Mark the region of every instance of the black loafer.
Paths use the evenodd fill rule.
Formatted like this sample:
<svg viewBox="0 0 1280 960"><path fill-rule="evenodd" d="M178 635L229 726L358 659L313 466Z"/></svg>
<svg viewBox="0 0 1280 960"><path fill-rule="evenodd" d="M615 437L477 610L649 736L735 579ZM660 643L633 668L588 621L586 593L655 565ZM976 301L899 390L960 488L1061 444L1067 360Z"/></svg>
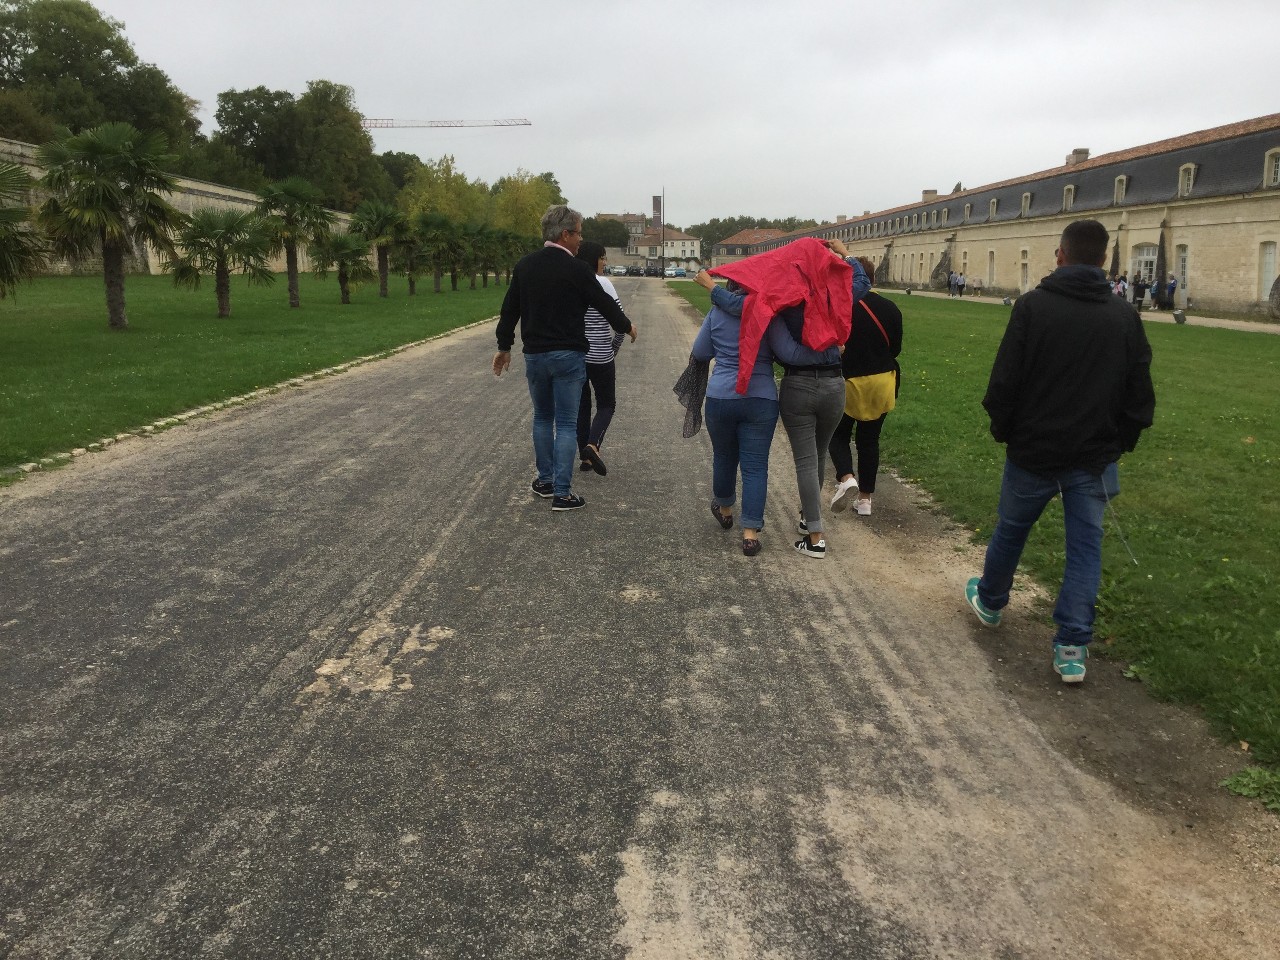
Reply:
<svg viewBox="0 0 1280 960"><path fill-rule="evenodd" d="M711 512L723 530L729 530L733 525L733 516L724 516L721 512L718 505L713 502L710 506Z"/></svg>
<svg viewBox="0 0 1280 960"><path fill-rule="evenodd" d="M752 557L758 554L761 549L761 542L758 538L754 539L743 538L742 549L745 556Z"/></svg>
<svg viewBox="0 0 1280 960"><path fill-rule="evenodd" d="M583 454L583 458L590 463L591 468L599 475L603 476L607 475L607 467L597 451L590 447L586 447Z"/></svg>

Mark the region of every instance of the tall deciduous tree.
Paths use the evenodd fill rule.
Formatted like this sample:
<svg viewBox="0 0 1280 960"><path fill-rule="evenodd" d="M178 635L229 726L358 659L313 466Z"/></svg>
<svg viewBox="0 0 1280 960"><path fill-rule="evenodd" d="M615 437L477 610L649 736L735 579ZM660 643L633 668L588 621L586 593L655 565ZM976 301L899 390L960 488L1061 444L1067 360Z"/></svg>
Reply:
<svg viewBox="0 0 1280 960"><path fill-rule="evenodd" d="M30 211L27 205L27 198L33 180L22 167L12 163L0 162L0 299L14 292L17 283L33 278L45 265L47 248L43 238L31 230L28 223Z"/></svg>
<svg viewBox="0 0 1280 960"><path fill-rule="evenodd" d="M540 221L548 206L564 202L559 193L558 186L550 174L534 176L521 168L514 174L500 178L493 186L494 210L493 225L522 235L536 237L541 235Z"/></svg>
<svg viewBox="0 0 1280 960"><path fill-rule="evenodd" d="M392 245L396 242L397 234L405 222L405 215L388 203L372 200L361 203L356 209L350 222L350 231L361 236L374 246L376 253L380 298L388 297L389 256Z"/></svg>
<svg viewBox="0 0 1280 960"><path fill-rule="evenodd" d="M173 160L163 133L143 132L125 123L111 123L42 146L36 157L46 171L41 185L50 195L39 210L38 221L51 239L54 253L70 259L82 259L101 251L109 324L114 329L127 329L125 297L125 257L145 243L172 257L174 250L171 233L182 224L182 216L165 198L176 187L173 176L165 172Z"/></svg>
<svg viewBox="0 0 1280 960"><path fill-rule="evenodd" d="M412 171L400 198L401 207L412 213L422 212L439 214L454 223L488 222L490 205L489 188L480 180L471 181L457 168L454 156L446 155L437 160L424 162L421 167Z"/></svg>
<svg viewBox="0 0 1280 960"><path fill-rule="evenodd" d="M315 237L327 233L334 221L334 215L320 203L320 191L302 178L292 177L269 185L259 192L258 211L268 217L268 225L275 239L275 249L285 251L289 302L291 308L300 307L298 275L298 245L308 243Z"/></svg>
<svg viewBox="0 0 1280 960"><path fill-rule="evenodd" d="M582 228L582 239L598 243L606 247L627 247L630 241L630 233L625 224L617 220L588 217L583 219Z"/></svg>
<svg viewBox="0 0 1280 960"><path fill-rule="evenodd" d="M182 150L199 129L195 102L178 90L166 75L154 65L141 62L123 33L123 23L105 17L85 0L0 0L0 90L20 90L48 121L78 131L108 122L126 122L139 128L164 133L171 147Z"/></svg>
<svg viewBox="0 0 1280 960"><path fill-rule="evenodd" d="M233 272L245 274L250 283L266 285L276 280L269 263L273 242L272 232L262 215L254 211L230 209L202 208L194 212L177 234L181 252L166 262L165 267L173 273L176 285L198 288L203 275L213 274L218 318L230 317L230 281Z"/></svg>

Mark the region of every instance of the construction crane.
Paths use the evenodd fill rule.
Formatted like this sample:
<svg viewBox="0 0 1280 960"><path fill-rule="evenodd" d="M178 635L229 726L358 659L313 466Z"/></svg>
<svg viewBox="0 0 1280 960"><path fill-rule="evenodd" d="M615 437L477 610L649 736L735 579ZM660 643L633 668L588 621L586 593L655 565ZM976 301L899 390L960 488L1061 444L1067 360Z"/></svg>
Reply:
<svg viewBox="0 0 1280 960"><path fill-rule="evenodd" d="M472 127L498 127L527 126L532 124L528 119L503 119L484 121L450 120L435 120L427 121L378 118L362 118L362 127L366 129L385 128L421 128L432 127L449 128Z"/></svg>

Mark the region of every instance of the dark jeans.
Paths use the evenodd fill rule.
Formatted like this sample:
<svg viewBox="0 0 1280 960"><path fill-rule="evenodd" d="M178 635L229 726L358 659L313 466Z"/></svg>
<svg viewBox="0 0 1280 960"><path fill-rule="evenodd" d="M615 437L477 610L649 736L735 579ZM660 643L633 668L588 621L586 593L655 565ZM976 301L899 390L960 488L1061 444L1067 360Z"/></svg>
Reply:
<svg viewBox="0 0 1280 960"><path fill-rule="evenodd" d="M857 421L847 415L843 416L829 444L829 451L837 478L854 473L850 443L851 439L857 450L857 476L859 491L872 495L875 490L879 459L879 441L882 427L888 413L873 421Z"/></svg>
<svg viewBox="0 0 1280 960"><path fill-rule="evenodd" d="M1055 496L1062 496L1065 533L1065 559L1063 580L1052 616L1058 626L1054 644L1083 645L1091 642L1096 600L1101 578L1104 510L1108 499L1119 494L1117 464L1110 463L1100 475L1076 468L1051 477L1032 473L1006 460L1000 493L998 521L987 548L983 572L977 590L979 598L987 608L998 611L1007 605L1014 575L1029 533L1044 509Z"/></svg>
<svg viewBox="0 0 1280 960"><path fill-rule="evenodd" d="M577 421L577 439L580 456L589 443L599 450L616 409L616 364L612 361L605 363L586 363L587 382L583 385ZM596 413L593 421L592 414L592 393L594 389Z"/></svg>
<svg viewBox="0 0 1280 960"><path fill-rule="evenodd" d="M779 414L779 404L775 400L753 397L734 399L720 399L708 397L705 402L705 421L713 448L713 488L714 502L721 507L731 507L736 501L737 476L740 469L742 480L742 503L740 522L741 528L758 530L762 527L767 493L769 453Z"/></svg>
<svg viewBox="0 0 1280 960"><path fill-rule="evenodd" d="M553 483L556 496L570 495L574 466L574 418L585 378L584 352L564 350L543 353L525 354L525 369L533 408L532 435L538 480Z"/></svg>

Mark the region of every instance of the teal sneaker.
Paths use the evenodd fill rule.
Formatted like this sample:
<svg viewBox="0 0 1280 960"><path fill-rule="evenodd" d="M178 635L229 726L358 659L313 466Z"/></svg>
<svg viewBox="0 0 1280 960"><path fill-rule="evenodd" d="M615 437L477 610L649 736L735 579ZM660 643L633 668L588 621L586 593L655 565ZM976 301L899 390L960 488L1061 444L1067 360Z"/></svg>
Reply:
<svg viewBox="0 0 1280 960"><path fill-rule="evenodd" d="M966 599L982 624L989 627L995 627L1000 624L1002 617L1002 612L998 610L991 610L984 605L978 595L978 586L980 578L969 579L966 589Z"/></svg>
<svg viewBox="0 0 1280 960"><path fill-rule="evenodd" d="M1088 657L1088 646L1078 645L1054 644L1054 669L1059 675L1064 683L1079 683L1085 679L1086 669L1085 662Z"/></svg>

